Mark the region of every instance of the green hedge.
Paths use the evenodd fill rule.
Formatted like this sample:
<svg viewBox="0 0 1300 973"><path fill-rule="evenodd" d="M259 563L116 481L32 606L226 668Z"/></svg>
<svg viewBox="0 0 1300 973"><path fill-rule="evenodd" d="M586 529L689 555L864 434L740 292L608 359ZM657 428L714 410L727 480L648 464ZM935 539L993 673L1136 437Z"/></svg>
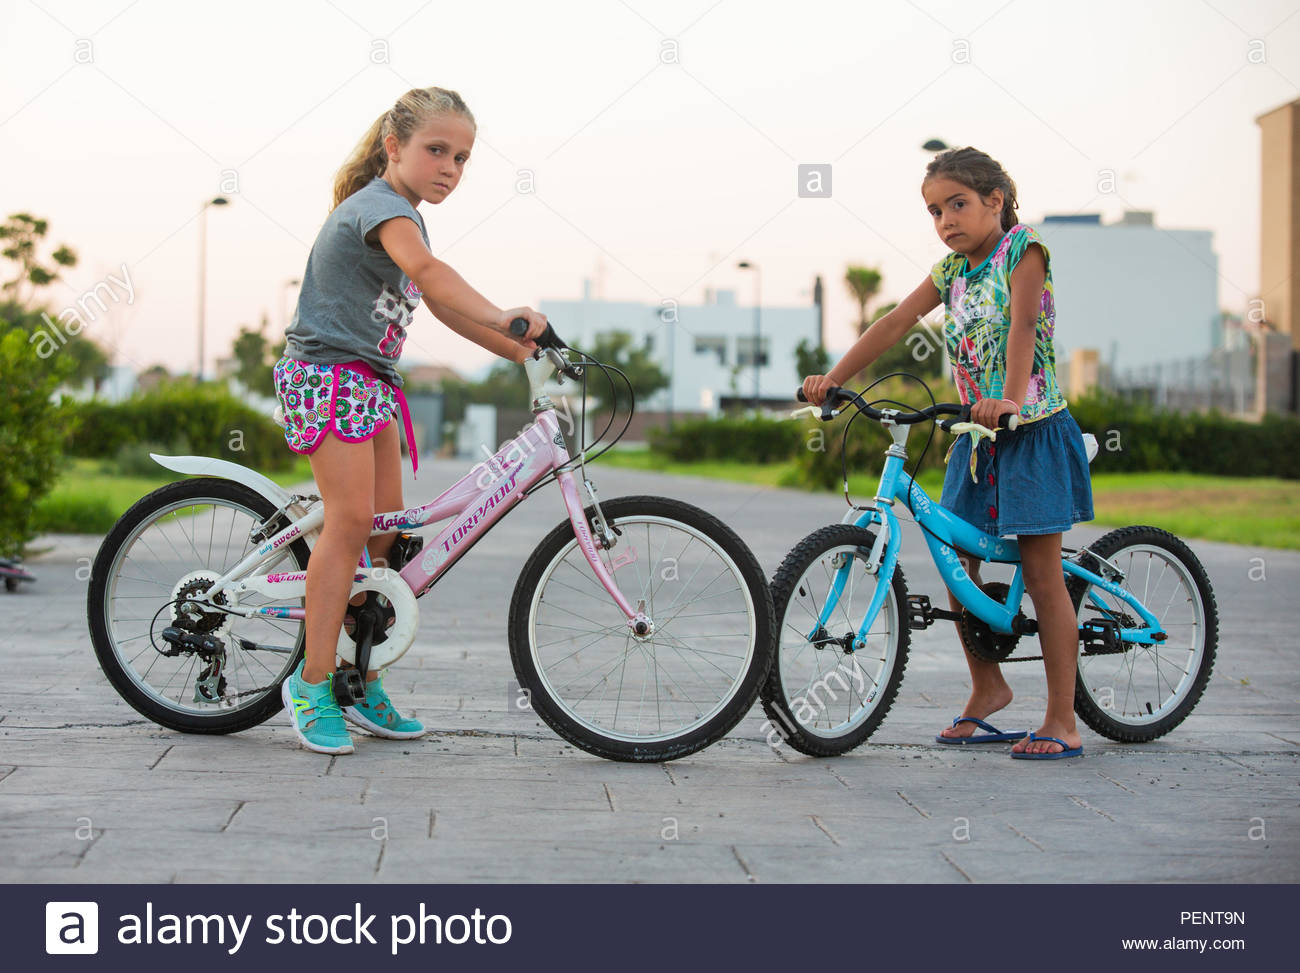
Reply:
<svg viewBox="0 0 1300 973"><path fill-rule="evenodd" d="M1256 423L1237 420L1216 412L1187 414L1157 411L1145 405L1125 402L1111 396L1094 396L1071 401L1069 409L1083 430L1097 436L1100 449L1092 467L1099 472L1174 471L1231 476L1269 476L1300 480L1300 418L1271 415Z"/></svg>
<svg viewBox="0 0 1300 973"><path fill-rule="evenodd" d="M99 458L115 458L141 452L144 443L158 450L190 453L222 458L261 470L283 470L291 467L295 454L286 446L282 430L269 418L237 398L223 385L171 383L123 402L111 405L93 401L73 406L79 425L64 447L70 455Z"/></svg>
<svg viewBox="0 0 1300 973"><path fill-rule="evenodd" d="M677 461L729 460L762 464L787 461L800 449L807 431L799 423L759 417L723 417L716 419L701 419L676 422L672 430L649 429L647 436L652 451Z"/></svg>
<svg viewBox="0 0 1300 973"><path fill-rule="evenodd" d="M1267 476L1300 480L1300 419L1273 415L1256 424L1214 413L1168 413L1108 396L1091 396L1071 401L1069 409L1084 432L1095 434L1100 448L1092 468L1100 472L1171 471L1233 476ZM727 460L760 464L794 461L801 483L824 489L837 489L841 482L843 433L851 412L825 425L812 418L801 422L762 418L724 418L679 422L672 431L652 430L648 435L652 451L678 461ZM882 427L863 418L854 423L848 439L848 466L850 473L878 474L891 439ZM892 398L916 409L929 403L917 384L894 378L873 390L871 399ZM919 469L940 469L952 437L937 430ZM908 472L916 465L930 427L918 426L909 441ZM931 385L936 401L957 401L953 386L935 383Z"/></svg>

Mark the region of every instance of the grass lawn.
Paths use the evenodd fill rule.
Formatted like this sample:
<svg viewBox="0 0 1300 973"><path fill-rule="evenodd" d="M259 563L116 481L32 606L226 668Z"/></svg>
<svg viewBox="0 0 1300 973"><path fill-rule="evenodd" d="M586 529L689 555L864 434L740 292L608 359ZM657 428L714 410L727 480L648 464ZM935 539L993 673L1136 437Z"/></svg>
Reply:
<svg viewBox="0 0 1300 973"><path fill-rule="evenodd" d="M1097 525L1114 526L1149 523L1185 537L1277 548L1300 549L1300 482L1273 478L1238 478L1185 473L1094 474L1092 481ZM645 450L613 450L595 462L624 469L644 469L765 485L799 488L794 461L758 466L738 462L718 461L683 463L665 461ZM873 476L859 474L850 478L850 489L856 500L870 498L878 484L878 472ZM942 472L931 469L920 476L920 485L937 500L942 488Z"/></svg>
<svg viewBox="0 0 1300 973"><path fill-rule="evenodd" d="M40 532L73 533L103 533L110 530L119 517L135 502L162 485L186 477L157 465L157 474L125 475L114 471L111 462L92 459L70 458L62 475L51 492L37 502L36 525ZM288 486L311 479L310 465L305 457L299 457L292 468L282 473L272 474L270 478L282 486Z"/></svg>

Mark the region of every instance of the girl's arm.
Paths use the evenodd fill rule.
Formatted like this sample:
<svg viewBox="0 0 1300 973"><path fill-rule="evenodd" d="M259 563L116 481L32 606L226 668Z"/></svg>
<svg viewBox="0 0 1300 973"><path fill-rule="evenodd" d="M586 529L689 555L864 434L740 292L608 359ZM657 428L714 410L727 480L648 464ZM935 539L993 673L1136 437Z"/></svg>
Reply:
<svg viewBox="0 0 1300 973"><path fill-rule="evenodd" d="M530 347L536 347L531 341L524 344L493 329L479 324L468 317L432 300L426 292L423 298L424 302L436 318L456 333L472 341L502 358L521 364L530 354Z"/></svg>
<svg viewBox="0 0 1300 973"><path fill-rule="evenodd" d="M874 322L837 364L825 376L810 376L805 379L803 389L806 398L815 405L821 405L829 388L842 385L874 361L886 350L898 341L917 321L940 303L941 298L932 280L927 277L920 285L891 311Z"/></svg>
<svg viewBox="0 0 1300 973"><path fill-rule="evenodd" d="M982 399L972 407L972 421L994 428L1001 414L1019 412L1024 403L1032 370L1041 297L1046 278L1046 265L1041 248L1035 244L1030 244L1010 275L1010 303L1011 321L1007 340L1006 369L1003 387L1005 399Z"/></svg>
<svg viewBox="0 0 1300 973"><path fill-rule="evenodd" d="M537 338L546 327L545 317L530 308L524 307L502 310L483 297L451 267L432 256L424 242L414 221L403 217L397 217L384 221L378 228L379 242L399 269L420 287L426 298L479 326L506 335L512 318L523 317L529 321L528 339ZM439 315L440 320L457 329Z"/></svg>

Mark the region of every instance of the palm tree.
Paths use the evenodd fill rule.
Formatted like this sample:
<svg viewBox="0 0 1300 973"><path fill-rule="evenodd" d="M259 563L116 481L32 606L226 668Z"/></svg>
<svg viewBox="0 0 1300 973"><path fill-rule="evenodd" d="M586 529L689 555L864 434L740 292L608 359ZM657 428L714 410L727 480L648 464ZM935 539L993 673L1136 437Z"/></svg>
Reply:
<svg viewBox="0 0 1300 973"><path fill-rule="evenodd" d="M882 274L876 269L860 266L849 266L846 271L845 282L859 306L857 331L861 335L869 326L866 309L868 304L878 291L882 280Z"/></svg>

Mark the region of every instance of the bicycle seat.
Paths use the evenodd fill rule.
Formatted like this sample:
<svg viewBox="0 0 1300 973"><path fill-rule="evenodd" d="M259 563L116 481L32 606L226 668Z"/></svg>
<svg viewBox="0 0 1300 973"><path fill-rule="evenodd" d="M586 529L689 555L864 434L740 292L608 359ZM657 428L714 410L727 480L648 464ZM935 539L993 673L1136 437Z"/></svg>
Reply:
<svg viewBox="0 0 1300 973"><path fill-rule="evenodd" d="M1082 433L1088 463L1090 464L1099 452L1099 445L1095 436L1090 433Z"/></svg>

